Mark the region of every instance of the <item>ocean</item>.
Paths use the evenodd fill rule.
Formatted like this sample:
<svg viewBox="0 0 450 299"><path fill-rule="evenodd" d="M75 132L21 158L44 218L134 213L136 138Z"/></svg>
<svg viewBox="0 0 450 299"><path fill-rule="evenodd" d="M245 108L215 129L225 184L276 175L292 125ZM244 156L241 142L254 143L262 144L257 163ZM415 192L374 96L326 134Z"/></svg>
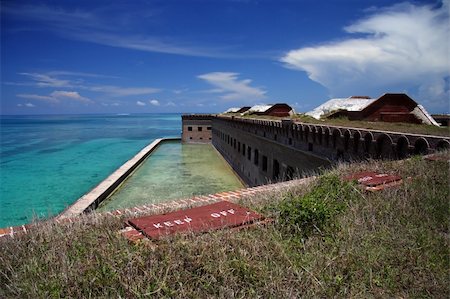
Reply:
<svg viewBox="0 0 450 299"><path fill-rule="evenodd" d="M34 116L0 116L0 227L14 226L29 223L34 219L56 215L98 184L116 169L154 139L162 137L181 137L181 114L131 114L129 115L56 115Z"/></svg>

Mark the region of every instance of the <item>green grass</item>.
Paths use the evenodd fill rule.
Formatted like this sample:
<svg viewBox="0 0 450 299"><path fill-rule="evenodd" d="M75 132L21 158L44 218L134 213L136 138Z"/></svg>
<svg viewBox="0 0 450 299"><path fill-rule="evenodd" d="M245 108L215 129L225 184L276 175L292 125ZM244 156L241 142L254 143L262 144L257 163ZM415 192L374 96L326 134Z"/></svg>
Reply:
<svg viewBox="0 0 450 299"><path fill-rule="evenodd" d="M274 218L274 223L252 229L236 231L223 230L198 236L179 236L160 241L156 247L147 243L130 244L117 234L123 220L93 215L83 216L76 224L64 225L44 224L18 239L0 239L0 298L52 298L67 297L76 298L103 297L142 298L146 297L179 298L243 298L252 297L275 298L310 297L374 297L449 298L449 168L447 162L427 162L419 158L396 162L373 162L339 166L308 186L301 186L243 199L243 204ZM352 183L345 183L338 179L341 174L360 170L375 170L398 173L407 180L400 187L376 193L364 193Z"/></svg>

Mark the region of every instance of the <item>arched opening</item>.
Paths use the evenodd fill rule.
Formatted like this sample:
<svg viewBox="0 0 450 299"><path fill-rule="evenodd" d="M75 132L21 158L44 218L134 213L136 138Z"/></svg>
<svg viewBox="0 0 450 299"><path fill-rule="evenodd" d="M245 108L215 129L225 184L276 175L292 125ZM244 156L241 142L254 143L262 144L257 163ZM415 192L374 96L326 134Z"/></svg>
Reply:
<svg viewBox="0 0 450 299"><path fill-rule="evenodd" d="M279 179L280 170L280 166L278 160L274 159L273 162L273 167L272 178L275 182L276 181Z"/></svg>
<svg viewBox="0 0 450 299"><path fill-rule="evenodd" d="M324 137L325 144L328 148L329 146L330 130L329 128L325 128Z"/></svg>
<svg viewBox="0 0 450 299"><path fill-rule="evenodd" d="M396 150L397 156L400 159L402 159L408 156L409 141L404 135L397 140Z"/></svg>
<svg viewBox="0 0 450 299"><path fill-rule="evenodd" d="M313 143L316 143L316 134L317 136L316 132L316 128L313 126L310 127L312 135L312 139Z"/></svg>
<svg viewBox="0 0 450 299"><path fill-rule="evenodd" d="M349 148L350 139L350 135L351 135L349 130L346 130L344 133L344 150L347 152Z"/></svg>
<svg viewBox="0 0 450 299"><path fill-rule="evenodd" d="M332 137L332 145L335 150L338 146L339 139L341 136L341 132L337 129L336 128L333 132Z"/></svg>
<svg viewBox="0 0 450 299"><path fill-rule="evenodd" d="M449 142L446 140L442 140L438 142L436 149L439 151L450 149L450 142Z"/></svg>
<svg viewBox="0 0 450 299"><path fill-rule="evenodd" d="M386 134L382 134L377 138L376 145L376 157L379 158L384 159L388 159L392 157L392 139Z"/></svg>
<svg viewBox="0 0 450 299"><path fill-rule="evenodd" d="M359 131L355 131L357 132L354 132L353 137L353 151L354 153L358 153L360 145L360 143L361 135Z"/></svg>
<svg viewBox="0 0 450 299"><path fill-rule="evenodd" d="M417 139L414 145L414 154L419 155L424 155L428 153L428 150L429 146L427 141L423 138L418 138L420 139Z"/></svg>
<svg viewBox="0 0 450 299"><path fill-rule="evenodd" d="M304 129L304 139L307 143L309 140L309 133L310 129L309 126L305 126Z"/></svg>
<svg viewBox="0 0 450 299"><path fill-rule="evenodd" d="M364 137L364 153L367 153L365 154L370 155L372 149L373 137L372 133L366 133Z"/></svg>
<svg viewBox="0 0 450 299"><path fill-rule="evenodd" d="M323 139L323 131L322 127L318 127L317 132L317 138L319 145L322 145Z"/></svg>

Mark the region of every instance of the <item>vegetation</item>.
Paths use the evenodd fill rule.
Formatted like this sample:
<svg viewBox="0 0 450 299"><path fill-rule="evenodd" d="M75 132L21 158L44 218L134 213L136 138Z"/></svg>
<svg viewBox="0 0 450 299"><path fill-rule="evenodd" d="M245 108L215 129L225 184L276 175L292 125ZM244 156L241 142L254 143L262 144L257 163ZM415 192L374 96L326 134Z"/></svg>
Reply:
<svg viewBox="0 0 450 299"><path fill-rule="evenodd" d="M0 240L0 298L99 297L124 297L128 298L157 297L203 298L208 297L234 298L258 297L269 298L316 297L408 297L449 298L449 168L447 162L430 162L417 157L399 162L372 162L340 166L324 175L309 186L300 186L255 197L244 198L242 203L275 219L272 224L239 231L224 230L197 236L187 235L165 239L155 244L143 242L136 244L129 243L117 233L124 220L95 215L83 216L78 223L63 225L43 224L26 235L15 239L4 238ZM401 186L375 193L362 192L355 184L339 180L341 174L360 170L394 171L406 179Z"/></svg>

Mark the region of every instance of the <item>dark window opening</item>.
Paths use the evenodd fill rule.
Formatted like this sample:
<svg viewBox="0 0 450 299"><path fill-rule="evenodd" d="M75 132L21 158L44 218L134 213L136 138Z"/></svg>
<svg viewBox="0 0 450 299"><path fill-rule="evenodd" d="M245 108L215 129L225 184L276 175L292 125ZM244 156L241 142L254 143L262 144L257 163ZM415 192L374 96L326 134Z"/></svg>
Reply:
<svg viewBox="0 0 450 299"><path fill-rule="evenodd" d="M251 160L251 148L252 147L248 146L248 150L247 155L248 160Z"/></svg>
<svg viewBox="0 0 450 299"><path fill-rule="evenodd" d="M198 127L198 131L202 131L202 127Z"/></svg>
<svg viewBox="0 0 450 299"><path fill-rule="evenodd" d="M245 156L246 152L246 146L243 142L242 151L242 155Z"/></svg>
<svg viewBox="0 0 450 299"><path fill-rule="evenodd" d="M273 166L272 179L274 180L278 180L280 172L280 168L279 163L275 158L273 161Z"/></svg>
<svg viewBox="0 0 450 299"><path fill-rule="evenodd" d="M292 145L292 138L289 138L289 145Z"/></svg>
<svg viewBox="0 0 450 299"><path fill-rule="evenodd" d="M291 166L287 166L286 173L286 179L291 180L293 179L295 175L295 171L293 167Z"/></svg>
<svg viewBox="0 0 450 299"><path fill-rule="evenodd" d="M313 151L313 144L312 143L308 143L308 151Z"/></svg>
<svg viewBox="0 0 450 299"><path fill-rule="evenodd" d="M259 155L259 151L256 149L255 148L254 155L254 164L257 165L258 165Z"/></svg>
<svg viewBox="0 0 450 299"><path fill-rule="evenodd" d="M201 140L204 138L200 137L200 141Z"/></svg>
<svg viewBox="0 0 450 299"><path fill-rule="evenodd" d="M192 127L190 125L188 128L188 131L192 131Z"/></svg>
<svg viewBox="0 0 450 299"><path fill-rule="evenodd" d="M238 143L238 151L240 154L240 149L241 145L239 141Z"/></svg>
<svg viewBox="0 0 450 299"><path fill-rule="evenodd" d="M277 139L277 135L275 133L274 138L275 142Z"/></svg>
<svg viewBox="0 0 450 299"><path fill-rule="evenodd" d="M263 171L267 171L268 161L267 156L264 156L263 154L262 159L262 169Z"/></svg>
<svg viewBox="0 0 450 299"><path fill-rule="evenodd" d="M211 130L211 126L208 126L207 129L209 132Z"/></svg>

